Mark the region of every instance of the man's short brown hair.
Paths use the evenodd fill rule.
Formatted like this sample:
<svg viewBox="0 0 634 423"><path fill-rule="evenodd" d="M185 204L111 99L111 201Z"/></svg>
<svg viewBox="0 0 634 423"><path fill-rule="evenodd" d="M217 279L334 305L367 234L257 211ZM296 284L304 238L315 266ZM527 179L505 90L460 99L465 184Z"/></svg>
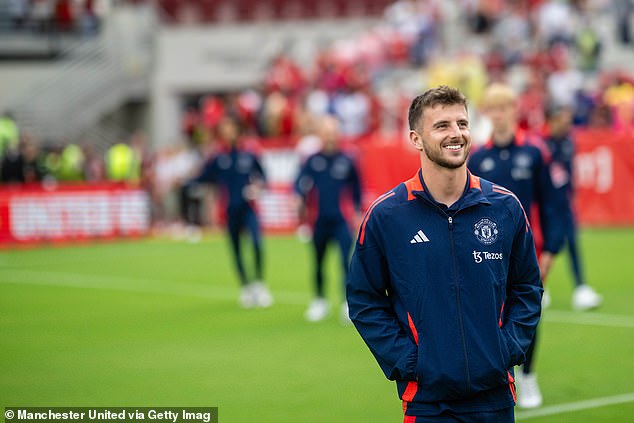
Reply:
<svg viewBox="0 0 634 423"><path fill-rule="evenodd" d="M467 109L467 99L458 89L444 85L442 85L428 90L414 99L409 107L408 118L410 130L415 130L422 117L423 110L426 108L432 108L438 105L462 105Z"/></svg>

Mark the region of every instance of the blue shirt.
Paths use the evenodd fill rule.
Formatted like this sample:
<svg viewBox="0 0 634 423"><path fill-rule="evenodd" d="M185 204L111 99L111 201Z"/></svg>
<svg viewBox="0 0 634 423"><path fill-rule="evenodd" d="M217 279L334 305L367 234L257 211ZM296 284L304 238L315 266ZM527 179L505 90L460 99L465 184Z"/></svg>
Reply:
<svg viewBox="0 0 634 423"><path fill-rule="evenodd" d="M262 167L256 156L252 153L235 148L232 148L229 152L221 153L216 156L207 163L200 174L193 180L196 182L202 182L216 184L224 187L228 198L228 202L227 206L228 210L245 207L250 207L250 201L245 194L245 188L249 185L257 181L265 181L265 175Z"/></svg>
<svg viewBox="0 0 634 423"><path fill-rule="evenodd" d="M340 203L345 192L350 194L356 210L361 210L361 191L358 171L352 159L342 152L336 152L331 154L320 152L309 157L301 168L294 185L297 193L305 199L312 193L316 194L318 205L318 219L344 219Z"/></svg>
<svg viewBox="0 0 634 423"><path fill-rule="evenodd" d="M549 171L549 158L544 147L540 148L539 144L542 140L531 140L518 131L511 143L503 147L498 147L490 141L485 145L472 153L468 162L468 168L474 174L504 187L515 193L531 221L533 206L537 206L539 214L539 220L544 240L544 250L554 253L558 252L560 248L558 231L557 214L555 209L553 188Z"/></svg>
<svg viewBox="0 0 634 423"><path fill-rule="evenodd" d="M574 142L570 135L566 135L562 137L556 137L551 135L546 138L546 144L551 154L550 173L554 191L554 200L560 210L564 210L572 213L572 200L574 187L573 184L573 162L575 150Z"/></svg>

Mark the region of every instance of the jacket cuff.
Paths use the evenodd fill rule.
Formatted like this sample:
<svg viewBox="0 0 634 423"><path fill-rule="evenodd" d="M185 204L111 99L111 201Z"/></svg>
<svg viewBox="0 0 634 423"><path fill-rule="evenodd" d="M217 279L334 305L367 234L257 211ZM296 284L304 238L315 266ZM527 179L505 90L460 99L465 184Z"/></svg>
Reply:
<svg viewBox="0 0 634 423"><path fill-rule="evenodd" d="M511 336L506 335L505 338L506 345L509 352L509 361L510 359L509 367L511 367L523 364L526 360L525 353L520 349L518 345Z"/></svg>
<svg viewBox="0 0 634 423"><path fill-rule="evenodd" d="M418 354L417 348L414 348L411 352L402 358L397 364L394 372L399 374L393 375L395 380L399 380L416 381L418 377L416 369L417 368Z"/></svg>

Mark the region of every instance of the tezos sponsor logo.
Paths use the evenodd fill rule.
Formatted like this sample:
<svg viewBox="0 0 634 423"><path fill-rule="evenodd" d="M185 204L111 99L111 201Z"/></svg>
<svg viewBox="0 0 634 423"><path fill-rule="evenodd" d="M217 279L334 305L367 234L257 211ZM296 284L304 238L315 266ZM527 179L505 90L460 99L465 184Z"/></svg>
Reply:
<svg viewBox="0 0 634 423"><path fill-rule="evenodd" d="M472 252L475 263L480 263L484 260L502 260L503 258L503 253L499 252L499 253L494 252L480 251L475 251L474 249L473 254Z"/></svg>

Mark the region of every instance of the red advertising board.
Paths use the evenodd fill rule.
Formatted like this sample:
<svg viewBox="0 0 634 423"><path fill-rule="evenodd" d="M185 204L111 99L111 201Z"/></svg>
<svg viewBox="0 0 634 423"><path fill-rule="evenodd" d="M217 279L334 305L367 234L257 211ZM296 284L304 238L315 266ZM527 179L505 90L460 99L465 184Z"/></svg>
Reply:
<svg viewBox="0 0 634 423"><path fill-rule="evenodd" d="M577 151L574 165L575 171L576 196L575 200L578 217L581 224L599 226L634 225L634 135L616 134L611 131L583 131L576 135L576 142Z"/></svg>
<svg viewBox="0 0 634 423"><path fill-rule="evenodd" d="M35 186L8 186L0 188L0 243L32 243L46 241L57 242L74 240L108 238L124 236L139 236L148 232L150 225L149 198L143 190L129 188L119 185L100 184L71 185L60 185L53 187Z"/></svg>
<svg viewBox="0 0 634 423"><path fill-rule="evenodd" d="M617 134L609 130L583 130L575 134L576 152L574 166L575 202L579 223L586 226L615 226L634 225L634 134ZM391 141L393 142L376 142L362 149L360 162L366 194L371 200L400 182L409 178L420 165L417 151L405 142Z"/></svg>

